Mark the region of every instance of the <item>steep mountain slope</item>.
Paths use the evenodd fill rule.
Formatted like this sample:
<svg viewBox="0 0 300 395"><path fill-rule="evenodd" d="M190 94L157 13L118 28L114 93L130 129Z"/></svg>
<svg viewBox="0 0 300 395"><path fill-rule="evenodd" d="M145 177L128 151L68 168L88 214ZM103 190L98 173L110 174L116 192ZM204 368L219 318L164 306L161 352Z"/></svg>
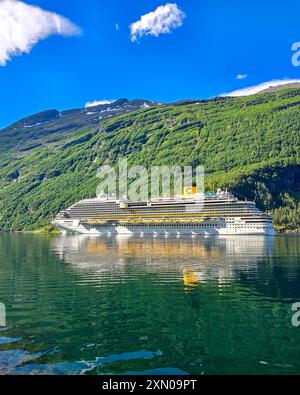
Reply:
<svg viewBox="0 0 300 395"><path fill-rule="evenodd" d="M60 114L54 111L39 114L30 119L23 120L0 132L0 229L5 230L26 230L38 228L49 223L56 213L83 197L94 196L97 184L96 171L102 163L116 165L119 158L127 157L130 164L157 165L191 165L204 164L207 172L206 186L212 190L219 186L228 186L236 192L256 200L259 206L267 210L275 210L276 221L284 228L300 228L300 211L297 207L300 191L300 90L288 89L266 94L240 98L218 98L208 101L188 101L160 106L142 101L136 106L139 110L114 117L99 119L102 109L75 110ZM89 116L87 112L97 112Z"/></svg>

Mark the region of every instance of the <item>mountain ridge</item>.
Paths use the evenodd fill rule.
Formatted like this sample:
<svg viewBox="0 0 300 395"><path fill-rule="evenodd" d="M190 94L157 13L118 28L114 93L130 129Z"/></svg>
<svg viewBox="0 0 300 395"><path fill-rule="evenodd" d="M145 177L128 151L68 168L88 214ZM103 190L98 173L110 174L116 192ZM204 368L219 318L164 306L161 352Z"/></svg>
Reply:
<svg viewBox="0 0 300 395"><path fill-rule="evenodd" d="M56 109L45 110L21 119L6 127L0 130L0 151L4 141L4 145L9 143L5 138L6 137L10 140L10 146L14 145L19 149L21 145L25 151L44 145L54 140L58 141L66 137L66 133L86 126L97 125L107 119L135 111L142 108L149 108L160 105L158 103L141 99L127 100L129 99L119 99L111 103L99 105L91 107L60 111ZM31 144L26 144L29 139ZM49 136L49 141L46 140Z"/></svg>
<svg viewBox="0 0 300 395"><path fill-rule="evenodd" d="M300 82L296 82L292 83L288 83L283 85L270 85L269 87L258 92L258 94L272 93L275 92L285 89L300 89Z"/></svg>
<svg viewBox="0 0 300 395"><path fill-rule="evenodd" d="M108 103L88 106L83 108L69 109L61 111L57 109L46 109L22 118L19 120L7 126L0 128L0 132L10 129L23 123L27 128L37 126L43 123L54 121L68 114L78 114L78 113L91 115L92 112L98 113L106 109L117 108L126 105L132 108L125 111L121 111L116 115L120 115L124 113L137 110L146 106L145 108L163 105L171 105L178 106L186 104L209 102L213 100L230 100L232 96L216 96L209 99L184 99L169 103L165 103L141 99L134 99L130 100L126 98L121 98ZM271 93L287 89L291 89L294 90L300 88L300 82L283 84L281 85L274 85L274 87L270 81L270 87L249 95L252 96L259 94ZM35 119L35 124L29 125L26 122L32 121L33 123ZM47 115L51 117L47 120Z"/></svg>

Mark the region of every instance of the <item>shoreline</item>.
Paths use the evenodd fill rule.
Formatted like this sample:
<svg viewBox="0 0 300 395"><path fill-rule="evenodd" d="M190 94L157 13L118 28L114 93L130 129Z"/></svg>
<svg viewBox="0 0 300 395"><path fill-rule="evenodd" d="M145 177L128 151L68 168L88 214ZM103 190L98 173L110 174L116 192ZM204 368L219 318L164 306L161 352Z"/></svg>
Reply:
<svg viewBox="0 0 300 395"><path fill-rule="evenodd" d="M14 233L31 234L42 235L61 235L64 233L57 229L49 230L44 230L43 228L41 229L29 231L14 231L10 233ZM300 229L298 230L280 231L276 231L275 237L276 236L300 236ZM235 235L238 236L247 236L247 235ZM253 235L249 235L248 236L252 236Z"/></svg>

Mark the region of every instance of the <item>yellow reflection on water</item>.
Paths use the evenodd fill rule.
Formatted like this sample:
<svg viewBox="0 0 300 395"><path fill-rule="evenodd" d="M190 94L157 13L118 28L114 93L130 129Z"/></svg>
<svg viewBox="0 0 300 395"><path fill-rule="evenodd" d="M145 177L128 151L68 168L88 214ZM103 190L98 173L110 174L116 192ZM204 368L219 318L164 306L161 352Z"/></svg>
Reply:
<svg viewBox="0 0 300 395"><path fill-rule="evenodd" d="M196 273L195 273L193 269L189 268L185 268L184 270L183 268L183 277L184 285L190 287L197 287L199 284L199 280Z"/></svg>

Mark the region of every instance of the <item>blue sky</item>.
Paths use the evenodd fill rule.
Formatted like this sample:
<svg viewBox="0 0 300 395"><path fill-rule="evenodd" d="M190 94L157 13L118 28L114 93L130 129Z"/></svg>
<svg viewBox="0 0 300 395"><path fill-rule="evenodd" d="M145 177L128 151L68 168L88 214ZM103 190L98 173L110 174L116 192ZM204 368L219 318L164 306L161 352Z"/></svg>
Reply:
<svg viewBox="0 0 300 395"><path fill-rule="evenodd" d="M167 102L190 98L206 98L275 79L300 78L300 67L294 67L291 62L292 52L291 47L294 42L300 41L299 2L295 0L278 1L274 0L229 1L213 0L178 0L173 2L186 14L181 26L157 37L149 35L141 37L134 43L130 38L130 24L139 20L144 15L167 3L160 0L74 0L70 1L52 0L31 0L26 2L66 17L81 29L81 34L68 37L52 35L36 44L29 53L13 57L0 68L0 128L20 118L45 109L57 108L61 110L82 107L89 101L126 97L130 99L139 98ZM0 50L2 37L0 27ZM239 73L241 79L236 78Z"/></svg>

